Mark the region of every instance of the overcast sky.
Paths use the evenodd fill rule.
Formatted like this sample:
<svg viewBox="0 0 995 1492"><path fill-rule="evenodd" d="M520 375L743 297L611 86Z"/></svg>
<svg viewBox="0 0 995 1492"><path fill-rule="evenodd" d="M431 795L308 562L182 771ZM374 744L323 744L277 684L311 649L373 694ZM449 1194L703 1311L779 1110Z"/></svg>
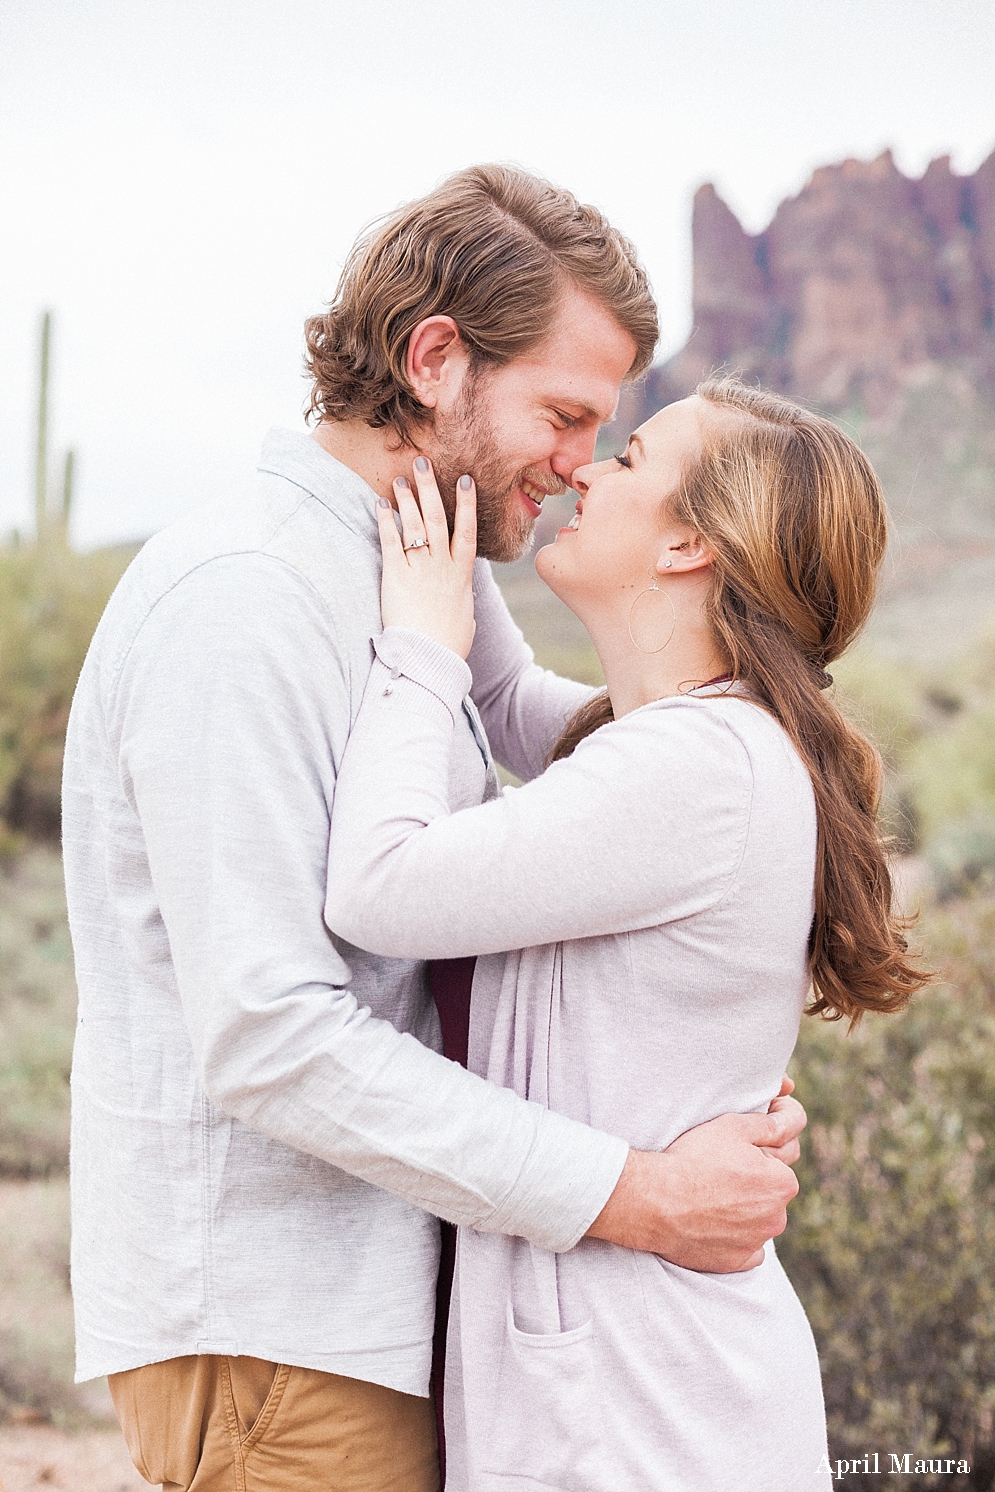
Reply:
<svg viewBox="0 0 995 1492"><path fill-rule="evenodd" d="M0 532L26 523L30 505L36 348L41 309L55 312L53 441L78 449L77 541L82 544L147 534L217 490L245 487L267 426L302 424L301 324L330 297L349 243L369 220L473 160L511 159L549 176L599 205L638 242L661 305L664 354L681 343L689 322L691 197L701 181L712 180L749 229L758 230L815 166L892 147L901 168L917 176L935 155L951 153L957 171L972 172L995 146L995 5L989 0L506 0L355 0L0 0Z"/></svg>

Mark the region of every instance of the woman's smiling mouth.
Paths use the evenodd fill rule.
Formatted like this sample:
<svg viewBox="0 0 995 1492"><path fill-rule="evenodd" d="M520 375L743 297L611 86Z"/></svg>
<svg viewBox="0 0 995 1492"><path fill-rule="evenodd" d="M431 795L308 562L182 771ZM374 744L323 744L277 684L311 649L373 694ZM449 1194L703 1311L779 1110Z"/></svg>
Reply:
<svg viewBox="0 0 995 1492"><path fill-rule="evenodd" d="M576 505L575 512L573 516L567 525L559 530L557 537L561 534L575 532L579 529L581 517L583 500L579 499Z"/></svg>

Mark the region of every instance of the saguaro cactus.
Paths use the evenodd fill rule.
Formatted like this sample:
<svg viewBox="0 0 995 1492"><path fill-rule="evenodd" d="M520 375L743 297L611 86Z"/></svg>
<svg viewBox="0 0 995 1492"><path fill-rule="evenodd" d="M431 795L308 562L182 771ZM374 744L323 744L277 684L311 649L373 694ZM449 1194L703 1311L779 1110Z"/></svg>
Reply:
<svg viewBox="0 0 995 1492"><path fill-rule="evenodd" d="M46 311L42 319L36 453L35 500L36 539L41 544L46 534L48 510L47 491L48 405L48 394L51 328L51 313Z"/></svg>
<svg viewBox="0 0 995 1492"><path fill-rule="evenodd" d="M75 464L75 453L70 449L65 456L60 510L54 512L50 509L48 482L49 448L49 384L51 352L52 318L50 311L43 313L41 326L35 474L35 523L37 544L55 543L68 544L68 530L72 504Z"/></svg>
<svg viewBox="0 0 995 1492"><path fill-rule="evenodd" d="M66 451L64 467L61 515L61 528L63 539L67 542L72 503L75 462L75 453L72 448Z"/></svg>

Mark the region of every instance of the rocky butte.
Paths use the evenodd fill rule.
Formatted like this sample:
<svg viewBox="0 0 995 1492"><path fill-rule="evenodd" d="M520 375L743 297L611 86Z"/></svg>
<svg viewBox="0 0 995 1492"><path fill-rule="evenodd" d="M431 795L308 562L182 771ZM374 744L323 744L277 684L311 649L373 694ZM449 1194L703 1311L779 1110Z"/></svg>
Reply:
<svg viewBox="0 0 995 1492"><path fill-rule="evenodd" d="M860 409L875 420L894 411L904 392L939 365L959 371L977 392L995 400L995 152L971 175L956 175L947 156L934 160L920 180L905 177L888 151L868 163L852 159L817 170L800 194L782 203L768 227L756 235L747 234L711 184L699 188L693 210L693 330L684 348L648 378L643 396L655 408L685 393L713 369L735 367L745 377L829 410Z"/></svg>

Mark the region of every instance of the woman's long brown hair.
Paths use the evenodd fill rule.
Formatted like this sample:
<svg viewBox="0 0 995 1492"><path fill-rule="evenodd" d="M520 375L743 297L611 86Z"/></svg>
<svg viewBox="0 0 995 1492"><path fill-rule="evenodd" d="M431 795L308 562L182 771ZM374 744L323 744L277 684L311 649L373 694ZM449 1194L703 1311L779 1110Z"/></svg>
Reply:
<svg viewBox="0 0 995 1492"><path fill-rule="evenodd" d="M696 392L719 417L704 419L703 448L685 470L679 489L665 498L671 518L695 531L715 557L710 611L715 634L732 674L781 724L810 772L818 818L815 906L809 949L813 994L808 1013L857 1022L866 1011L897 1012L929 978L908 958L903 920L893 915L891 880L877 817L881 787L881 762L875 748L844 718L827 693L827 667L848 648L869 616L886 542L885 506L879 483L863 453L837 425L769 393L725 380L703 383ZM581 739L613 718L610 700L602 693L586 704L568 724L553 753L553 760L570 754Z"/></svg>

